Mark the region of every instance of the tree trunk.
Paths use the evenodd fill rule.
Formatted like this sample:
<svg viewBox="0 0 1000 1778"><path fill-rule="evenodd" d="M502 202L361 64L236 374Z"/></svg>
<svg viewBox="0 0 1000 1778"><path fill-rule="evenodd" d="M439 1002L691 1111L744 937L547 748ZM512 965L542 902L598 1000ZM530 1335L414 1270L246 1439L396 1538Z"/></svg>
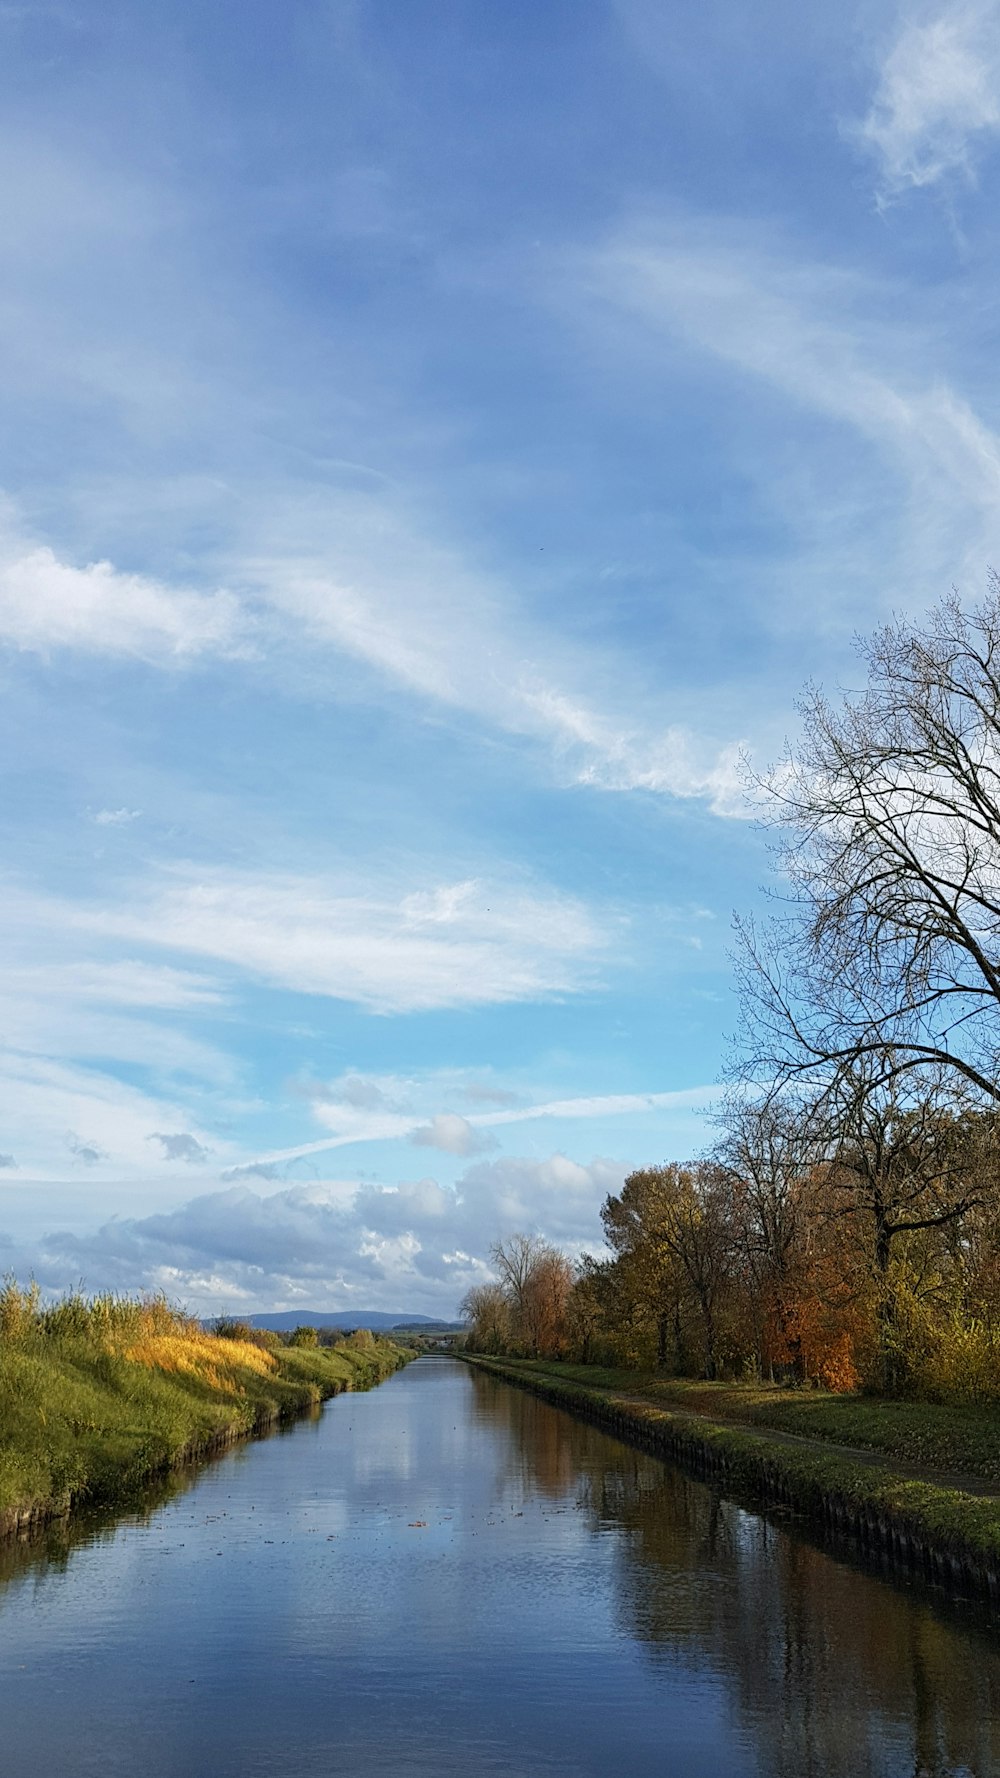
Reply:
<svg viewBox="0 0 1000 1778"><path fill-rule="evenodd" d="M880 1194L876 1192L874 1200L875 1232L875 1259L877 1302L876 1310L880 1388L885 1395L893 1395L899 1388L898 1366L896 1361L895 1310L890 1280L891 1241L894 1231L887 1218Z"/></svg>

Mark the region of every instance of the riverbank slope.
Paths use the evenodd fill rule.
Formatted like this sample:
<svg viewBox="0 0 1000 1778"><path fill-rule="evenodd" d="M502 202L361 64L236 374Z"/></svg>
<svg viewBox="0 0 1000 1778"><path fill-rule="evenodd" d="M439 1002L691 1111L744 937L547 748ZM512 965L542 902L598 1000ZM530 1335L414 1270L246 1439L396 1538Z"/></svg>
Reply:
<svg viewBox="0 0 1000 1778"><path fill-rule="evenodd" d="M984 1596L1000 1607L1000 1428L990 1410L930 1407L724 1385L706 1385L547 1362L466 1355L472 1363L533 1392L649 1451L680 1462L761 1504L789 1508L957 1591Z"/></svg>
<svg viewBox="0 0 1000 1778"><path fill-rule="evenodd" d="M305 1410L343 1390L371 1388L409 1360L413 1352L372 1336L330 1348L282 1345L268 1349L249 1340L222 1338L178 1319L135 1305L120 1305L103 1323L83 1304L74 1324L46 1326L44 1317L11 1334L0 1329L0 1537L67 1512L78 1504L123 1500L141 1483Z"/></svg>

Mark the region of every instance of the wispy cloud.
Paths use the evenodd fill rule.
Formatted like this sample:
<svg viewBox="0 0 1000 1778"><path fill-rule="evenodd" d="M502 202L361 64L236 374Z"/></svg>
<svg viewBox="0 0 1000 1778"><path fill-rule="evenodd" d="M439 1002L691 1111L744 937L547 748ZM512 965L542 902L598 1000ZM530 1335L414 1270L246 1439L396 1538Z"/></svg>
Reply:
<svg viewBox="0 0 1000 1778"><path fill-rule="evenodd" d="M995 0L953 0L948 4L905 8L899 29L881 64L877 88L868 115L852 132L878 160L881 198L888 199L909 188L934 186L952 174L971 178L990 137L1000 132L1000 7Z"/></svg>
<svg viewBox="0 0 1000 1778"><path fill-rule="evenodd" d="M25 541L9 523L0 544L0 645L47 656L66 651L175 669L213 658L236 661L266 657L292 690L301 677L298 663L308 663L308 695L315 695L316 647L355 659L391 687L542 747L563 780L609 791L643 790L684 799L703 798L720 815L746 814L739 786L737 738L718 747L632 698L608 695L608 669L518 609L511 591L403 515L395 496L330 494L321 521L308 509L287 515L279 554L254 553L249 538L226 554L225 571L242 590L197 591L118 568L107 559L80 565L64 561L45 543ZM121 826L138 819L141 810L101 809L93 818L99 825ZM311 525L319 525L311 556L302 550ZM629 670L622 661L616 676L627 683Z"/></svg>
<svg viewBox="0 0 1000 1778"><path fill-rule="evenodd" d="M220 870L198 872L192 867L177 867L136 888L126 901L96 910L77 909L68 916L79 929L223 962L259 978L307 994L343 999L386 1014L437 1007L503 1004L577 991L596 982L599 964L615 940L612 932L584 902L541 885L472 879L394 891L383 875L372 885L279 874L258 876Z"/></svg>
<svg viewBox="0 0 1000 1778"><path fill-rule="evenodd" d="M71 1121L59 1107L59 1089L51 1101L37 1085L26 1088L23 1105L20 1100L25 1069L33 1080L35 1068L63 1057L71 1068L86 1064L86 1097L91 1097L104 1069L112 1070L105 1087L113 1095L117 1092L116 1070L143 1070L156 1084L146 1102L146 1130L161 1126L169 1111L155 1093L194 1095L200 1100L206 1092L231 1094L238 1070L233 1058L210 1041L207 1032L188 1029L190 1015L203 1017L221 1011L226 999L219 985L193 972L127 960L82 959L73 953L71 923L62 904L50 905L42 895L33 899L31 930L18 929L17 897L8 888L3 938L7 950L22 957L0 971L0 1098L9 1090L21 1133L18 1146L33 1164L50 1164L52 1120ZM127 1151L137 1160L141 1152L131 1140ZM25 950L45 961L25 960Z"/></svg>
<svg viewBox="0 0 1000 1778"><path fill-rule="evenodd" d="M705 1111L718 1097L718 1086L704 1086L663 1092L595 1095L553 1100L467 1115L437 1114L432 1118L409 1111L394 1112L355 1110L334 1097L314 1103L314 1115L331 1130L327 1137L258 1157L259 1162L272 1165L359 1143L375 1143L406 1138L453 1153L470 1153L472 1149L449 1145L445 1140L431 1141L427 1132L453 1135L456 1144L462 1140L461 1125L474 1141L478 1133L539 1120L597 1120L664 1112L676 1113Z"/></svg>
<svg viewBox="0 0 1000 1778"><path fill-rule="evenodd" d="M737 782L738 738L720 746L706 742L682 724L663 720L662 711L630 685L634 672L627 661L599 660L527 610L511 586L435 536L434 521L410 511L400 495L378 492L326 498L322 515L307 505L287 513L273 548L244 554L233 563L233 575L252 589L257 604L280 614L285 636L289 623L310 640L350 655L391 687L542 747L562 780L614 791L645 790L680 798L705 798L719 815L744 813ZM312 538L312 555L303 547L302 538Z"/></svg>
<svg viewBox="0 0 1000 1778"><path fill-rule="evenodd" d="M682 341L779 393L792 408L848 428L881 456L887 476L886 497L894 519L897 559L887 564L884 551L871 551L862 571L870 577L876 568L891 599L897 588L923 603L953 577L969 574L977 584L1000 539L1000 440L960 391L935 369L932 339L897 314L889 328L883 318L892 294L842 270L762 249L743 225L674 222L637 225L620 233L577 269L579 282L596 302L639 323L631 347L653 365L658 351L667 360ZM841 534L846 524L841 495L826 488ZM847 474L851 458L842 456L832 461L832 474ZM851 604L842 597L838 609L850 622ZM815 444L817 467L828 464ZM906 497L899 501L899 477Z"/></svg>
<svg viewBox="0 0 1000 1778"><path fill-rule="evenodd" d="M17 1156L23 1176L50 1180L65 1177L69 1161L82 1163L108 1181L131 1176L136 1182L168 1172L172 1160L150 1148L150 1132L169 1118L168 1128L183 1129L187 1120L189 1134L207 1153L210 1146L223 1163L236 1158L230 1140L211 1140L201 1128L191 1128L191 1113L166 1093L158 1095L116 1078L103 1069L7 1049L0 1051L0 1129Z"/></svg>
<svg viewBox="0 0 1000 1778"><path fill-rule="evenodd" d="M63 1009L78 1005L92 1010L100 1005L134 1009L181 1011L221 1006L227 996L219 981L199 973L135 959L113 958L10 965L0 973L0 994L27 1000L58 1001ZM45 898L37 897L33 903L37 917L45 913ZM65 926L65 910L60 908L58 916L52 908L53 922ZM56 936L53 931L49 938L50 949Z"/></svg>
<svg viewBox="0 0 1000 1778"><path fill-rule="evenodd" d="M144 660L162 666L204 655L234 656L247 652L249 623L236 598L224 589L204 594L171 587L138 574L122 572L105 560L77 566L61 561L47 545L28 546L9 540L0 546L0 640L19 650L47 654L63 649L113 657ZM104 812L108 820L133 818L129 811Z"/></svg>

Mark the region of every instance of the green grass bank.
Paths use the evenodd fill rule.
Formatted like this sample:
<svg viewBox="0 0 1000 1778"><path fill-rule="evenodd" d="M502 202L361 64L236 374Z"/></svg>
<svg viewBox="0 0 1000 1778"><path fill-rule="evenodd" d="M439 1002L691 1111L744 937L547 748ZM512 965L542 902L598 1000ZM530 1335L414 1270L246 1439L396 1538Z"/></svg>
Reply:
<svg viewBox="0 0 1000 1778"><path fill-rule="evenodd" d="M1000 1416L988 1409L961 1409L729 1385L711 1385L539 1361L465 1355L469 1362L522 1387L652 1453L679 1462L741 1496L767 1506L788 1509L853 1540L864 1549L957 1592L981 1597L1000 1607Z"/></svg>
<svg viewBox="0 0 1000 1778"><path fill-rule="evenodd" d="M21 1317L0 1315L0 1537L69 1512L75 1505L124 1503L143 1482L298 1414L341 1391L372 1388L409 1360L413 1352L372 1336L328 1348L271 1344L215 1336L161 1306L106 1300L92 1305L77 1301L43 1313L26 1306Z"/></svg>

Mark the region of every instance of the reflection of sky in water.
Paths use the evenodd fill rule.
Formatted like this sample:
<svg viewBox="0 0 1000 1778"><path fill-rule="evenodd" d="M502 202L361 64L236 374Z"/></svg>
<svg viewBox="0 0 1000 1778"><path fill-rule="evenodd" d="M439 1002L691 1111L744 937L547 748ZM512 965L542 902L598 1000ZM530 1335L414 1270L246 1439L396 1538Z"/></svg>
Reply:
<svg viewBox="0 0 1000 1778"><path fill-rule="evenodd" d="M1000 1768L995 1728L1000 1681L997 1650L972 1630L716 1497L711 1490L516 1391L445 1360L425 1360L371 1394L337 1399L319 1421L232 1454L151 1516L71 1549L65 1569L34 1556L0 1595L0 1705L6 1769L21 1776L182 1778L263 1774L449 1778L458 1773L773 1778L991 1778Z"/></svg>

